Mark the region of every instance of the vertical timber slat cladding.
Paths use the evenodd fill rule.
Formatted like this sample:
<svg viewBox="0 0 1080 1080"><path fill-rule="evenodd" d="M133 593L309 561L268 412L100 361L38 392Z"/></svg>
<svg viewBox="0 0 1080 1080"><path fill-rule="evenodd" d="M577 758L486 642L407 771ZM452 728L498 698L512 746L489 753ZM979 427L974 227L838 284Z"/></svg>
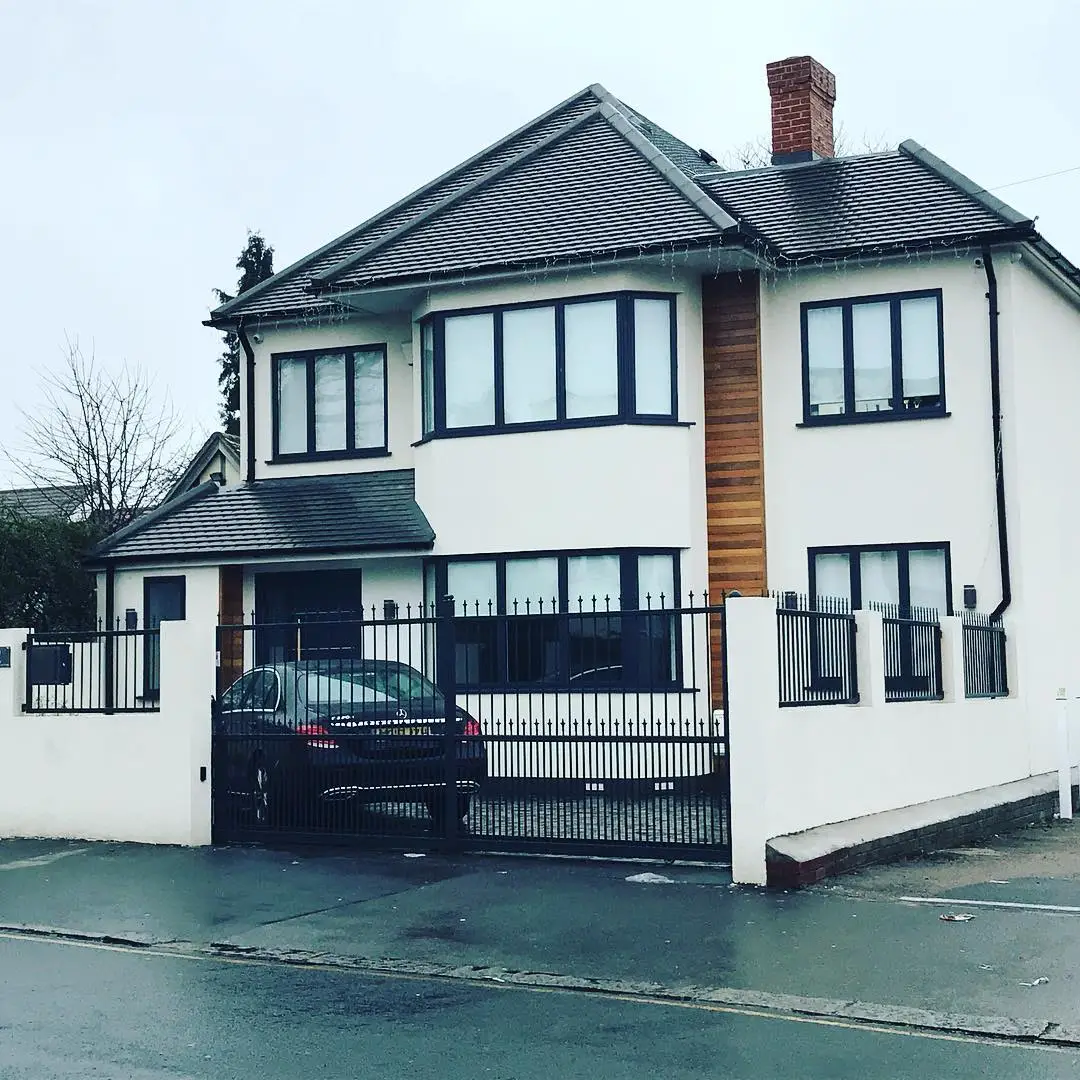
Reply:
<svg viewBox="0 0 1080 1080"><path fill-rule="evenodd" d="M240 627L244 624L243 599L243 567L239 565L222 565L219 570L218 686L217 691L219 695L241 676L244 668L244 635L242 629L231 631L223 628L233 625Z"/></svg>
<svg viewBox="0 0 1080 1080"><path fill-rule="evenodd" d="M763 439L761 391L759 273L741 272L702 278L705 425L705 458L710 597L716 600L735 589L748 597L767 594L766 568ZM713 632L711 652L714 698L720 698L722 651L718 627Z"/></svg>

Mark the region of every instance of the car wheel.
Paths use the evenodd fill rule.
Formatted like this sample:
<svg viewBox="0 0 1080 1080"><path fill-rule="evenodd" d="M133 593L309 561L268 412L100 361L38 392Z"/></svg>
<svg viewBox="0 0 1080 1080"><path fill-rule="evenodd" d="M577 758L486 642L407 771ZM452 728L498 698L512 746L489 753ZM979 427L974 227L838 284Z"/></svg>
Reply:
<svg viewBox="0 0 1080 1080"><path fill-rule="evenodd" d="M251 784L252 814L257 827L268 827L271 823L277 807L270 769L265 760L257 757L251 764Z"/></svg>
<svg viewBox="0 0 1080 1080"><path fill-rule="evenodd" d="M436 830L442 831L445 824L445 797L441 795L431 799L427 803L427 809L432 820L433 826ZM470 795L461 795L456 799L456 817L459 822L466 824L470 813L472 799Z"/></svg>

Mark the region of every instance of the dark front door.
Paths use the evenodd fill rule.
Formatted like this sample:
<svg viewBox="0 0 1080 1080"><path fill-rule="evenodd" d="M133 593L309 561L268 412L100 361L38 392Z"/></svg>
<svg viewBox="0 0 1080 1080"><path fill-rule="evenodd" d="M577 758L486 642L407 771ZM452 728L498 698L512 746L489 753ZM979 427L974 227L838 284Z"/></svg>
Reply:
<svg viewBox="0 0 1080 1080"><path fill-rule="evenodd" d="M360 657L359 624L363 618L361 594L361 574L359 570L319 570L288 573L258 574L255 579L255 620L259 628L256 634L256 663L261 664L320 657Z"/></svg>
<svg viewBox="0 0 1080 1080"><path fill-rule="evenodd" d="M158 631L162 622L184 620L186 616L186 581L184 576L150 577L144 579L144 623L146 631ZM158 696L160 692L160 636L156 633L146 635L146 644L144 670L144 695L149 698Z"/></svg>

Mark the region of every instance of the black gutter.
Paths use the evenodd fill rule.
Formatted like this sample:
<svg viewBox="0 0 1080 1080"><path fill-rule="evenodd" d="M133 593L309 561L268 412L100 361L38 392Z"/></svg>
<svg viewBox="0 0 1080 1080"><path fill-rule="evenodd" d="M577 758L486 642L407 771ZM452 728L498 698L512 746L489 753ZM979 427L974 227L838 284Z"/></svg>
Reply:
<svg viewBox="0 0 1080 1080"><path fill-rule="evenodd" d="M990 615L991 620L997 620L1011 604L1011 580L1005 495L1000 382L999 324L998 288L990 247L984 247L982 255L987 284L989 347L994 465L1001 587L1001 600Z"/></svg>
<svg viewBox="0 0 1080 1080"><path fill-rule="evenodd" d="M255 478L255 372L255 356L244 326L244 318L240 317L236 327L236 334L246 357L246 381L245 424L246 456L245 483L252 483Z"/></svg>

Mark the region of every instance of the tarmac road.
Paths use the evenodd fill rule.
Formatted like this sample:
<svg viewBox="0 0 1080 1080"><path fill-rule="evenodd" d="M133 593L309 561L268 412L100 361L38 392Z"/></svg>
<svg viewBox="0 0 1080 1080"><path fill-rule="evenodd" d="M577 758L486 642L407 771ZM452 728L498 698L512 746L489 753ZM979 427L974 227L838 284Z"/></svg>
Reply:
<svg viewBox="0 0 1080 1080"><path fill-rule="evenodd" d="M165 951L1 935L0 940L0 1075L9 1080L292 1080L296 1078L450 1080L490 1077L502 1080L599 1080L781 1077L879 1080L912 1077L1052 1080L1080 1075L1080 1050L984 1041L943 1034L712 1006L678 1004L589 993L483 986L457 980L379 976L322 968L169 953Z"/></svg>

